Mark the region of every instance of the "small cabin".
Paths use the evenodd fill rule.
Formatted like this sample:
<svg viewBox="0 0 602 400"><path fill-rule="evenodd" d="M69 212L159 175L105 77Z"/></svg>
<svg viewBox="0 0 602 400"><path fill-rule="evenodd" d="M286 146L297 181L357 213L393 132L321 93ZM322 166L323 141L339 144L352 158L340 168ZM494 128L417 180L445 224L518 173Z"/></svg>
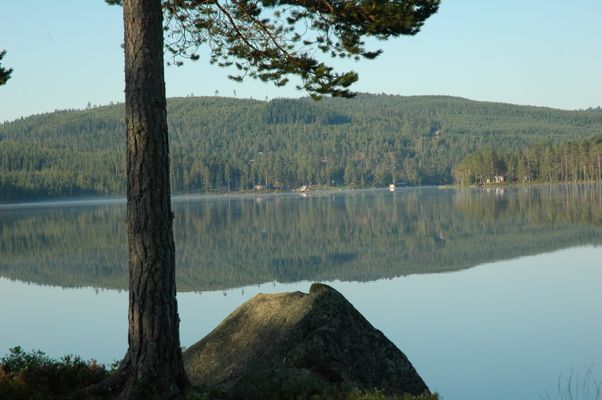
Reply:
<svg viewBox="0 0 602 400"><path fill-rule="evenodd" d="M492 178L487 178L486 180L486 184L497 183L495 184L500 184L505 182L505 180L504 176L498 175L497 175Z"/></svg>

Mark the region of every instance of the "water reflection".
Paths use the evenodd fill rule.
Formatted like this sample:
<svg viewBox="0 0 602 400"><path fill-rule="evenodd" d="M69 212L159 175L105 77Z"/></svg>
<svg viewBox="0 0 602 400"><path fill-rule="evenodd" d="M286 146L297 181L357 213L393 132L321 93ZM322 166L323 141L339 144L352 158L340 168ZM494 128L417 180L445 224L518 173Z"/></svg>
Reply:
<svg viewBox="0 0 602 400"><path fill-rule="evenodd" d="M206 334L240 303L260 292L307 291L311 280L326 280L343 293L361 313L404 351L430 386L448 400L541 398L549 393L555 397L559 373L567 374L585 365L595 366L595 378L600 381L602 321L599 317L602 247L573 247L602 244L602 185L568 186L480 190L409 189L392 193L385 191L363 191L310 194L306 196L284 195L217 198L179 198L174 202L179 289L187 292L178 294L182 344L190 345ZM46 285L126 289L127 281L124 204L80 203L12 207L0 206L0 303L4 304L0 334L0 356L17 344L29 349L39 348L56 357L70 352L108 362L123 356L127 345L127 293L88 289L62 289L14 282L9 279ZM460 271L446 275L427 272ZM361 285L351 281L372 281Z"/></svg>
<svg viewBox="0 0 602 400"><path fill-rule="evenodd" d="M523 188L447 190L431 189L409 189L391 193L387 191L359 191L311 194L306 197L293 195L247 196L220 198L179 198L174 201L178 288L183 291L225 289L272 281L287 282L324 280L367 281L413 274L461 270L486 262L551 251L577 245L602 244L602 184ZM127 288L127 272L125 208L122 203L111 202L107 204L71 204L61 207L0 207L0 276L38 284L78 287L86 286L123 289Z"/></svg>

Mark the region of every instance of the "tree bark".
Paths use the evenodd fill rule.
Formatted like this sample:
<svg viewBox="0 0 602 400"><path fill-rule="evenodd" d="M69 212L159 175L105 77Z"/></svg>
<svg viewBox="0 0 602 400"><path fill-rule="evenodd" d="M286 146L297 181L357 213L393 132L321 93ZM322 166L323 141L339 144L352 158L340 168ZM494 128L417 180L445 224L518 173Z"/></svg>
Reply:
<svg viewBox="0 0 602 400"><path fill-rule="evenodd" d="M128 351L117 373L105 388L113 392L117 390L119 399L168 399L178 396L187 383L183 365L179 337L179 319L177 311L175 279L175 252L172 227L173 214L171 209L170 194L168 140L163 60L163 36L161 0L125 0L123 4L125 36L125 93L127 144L127 212L129 261L129 308Z"/></svg>

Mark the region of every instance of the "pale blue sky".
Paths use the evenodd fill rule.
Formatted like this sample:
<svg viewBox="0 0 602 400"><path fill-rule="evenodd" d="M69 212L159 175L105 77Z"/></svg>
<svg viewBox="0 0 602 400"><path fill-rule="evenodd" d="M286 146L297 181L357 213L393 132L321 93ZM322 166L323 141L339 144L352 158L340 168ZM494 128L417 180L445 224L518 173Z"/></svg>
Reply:
<svg viewBox="0 0 602 400"><path fill-rule="evenodd" d="M358 71L361 79L354 87L356 91L405 95L442 94L484 100L572 109L602 105L602 11L602 0L443 0L439 13L427 20L422 32L414 37L404 37L380 44L386 52L375 61L336 63L339 67ZM2 65L14 68L13 78L0 91L0 122L31 114L69 108L83 108L88 102L99 105L123 101L123 78L121 8L106 6L103 0L23 0L3 3L0 30L0 48L8 51ZM270 84L248 80L241 84L226 79L227 71L210 65L202 59L180 68L168 67L166 81L168 96L211 95L217 90L224 96L253 97L257 99L305 95L292 85L279 89Z"/></svg>

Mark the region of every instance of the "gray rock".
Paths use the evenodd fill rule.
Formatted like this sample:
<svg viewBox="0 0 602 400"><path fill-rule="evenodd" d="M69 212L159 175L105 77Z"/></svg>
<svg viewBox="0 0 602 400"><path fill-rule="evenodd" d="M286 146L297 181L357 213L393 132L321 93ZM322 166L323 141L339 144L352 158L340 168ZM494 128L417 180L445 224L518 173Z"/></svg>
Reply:
<svg viewBox="0 0 602 400"><path fill-rule="evenodd" d="M388 394L414 394L430 393L428 388L405 355L378 330L373 327L340 293L325 284L312 284L309 294L298 292L266 295L259 294L239 307L208 335L184 352L185 369L192 384L212 391L222 398L235 399L303 398L315 394L338 397L353 389L365 391L377 389Z"/></svg>

